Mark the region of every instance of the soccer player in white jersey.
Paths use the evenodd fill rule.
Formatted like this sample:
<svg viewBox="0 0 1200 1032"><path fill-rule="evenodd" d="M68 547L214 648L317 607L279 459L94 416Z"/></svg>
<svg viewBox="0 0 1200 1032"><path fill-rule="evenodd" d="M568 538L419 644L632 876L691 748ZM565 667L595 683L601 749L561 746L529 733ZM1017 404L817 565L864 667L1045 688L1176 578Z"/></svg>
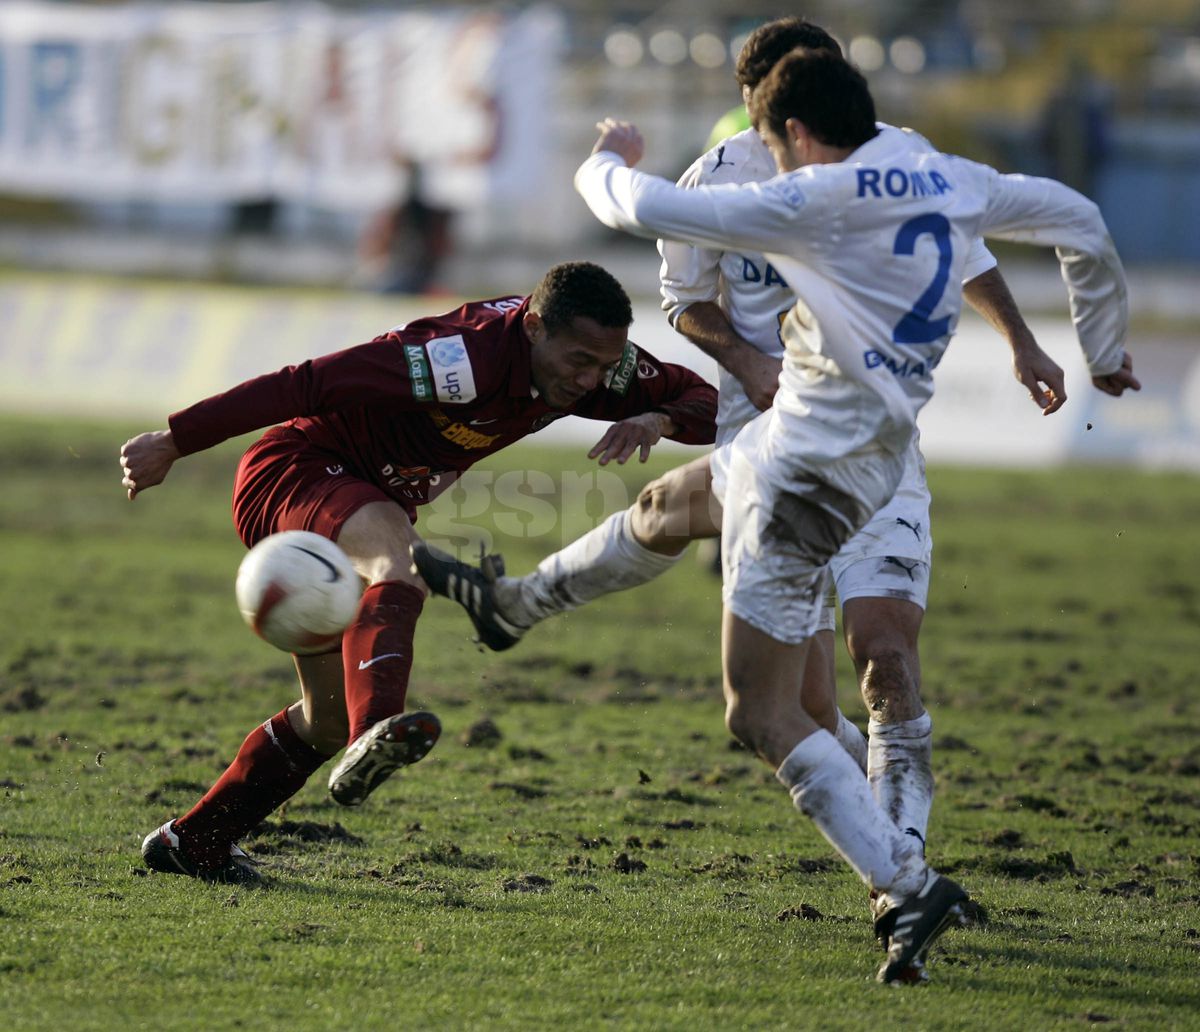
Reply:
<svg viewBox="0 0 1200 1032"><path fill-rule="evenodd" d="M674 326L721 365L717 450L650 483L632 508L609 519L522 578L490 577L424 547L415 558L430 588L463 603L484 642L495 648L509 647L532 624L611 592L642 584L670 568L691 540L717 536L732 440L742 427L770 404L778 383L783 348L779 325L796 297L776 269L759 253L660 241L662 304ZM834 607L832 600L824 608L800 684L806 706L868 772L878 802L903 830L924 842L933 795L931 722L921 699L918 638L930 585L930 500L915 436L896 495L840 551L830 565L843 609L845 636L871 717L869 750L860 732L838 710L834 685ZM1036 345L987 249L977 239L964 268L964 296L1002 332L1012 347L1017 374L1048 412L1065 402L1062 370ZM822 28L799 18L784 18L759 26L745 42L737 62L737 79L747 100L778 59L799 45L842 55L836 41ZM724 140L692 164L678 183L686 187L766 181L777 173L770 151L752 128ZM493 574L498 556L484 562ZM908 132L881 125L881 132Z"/></svg>
<svg viewBox="0 0 1200 1032"><path fill-rule="evenodd" d="M600 220L611 227L708 247L761 250L800 297L783 322L784 364L774 405L738 434L730 469L723 524L723 665L728 729L774 768L794 800L881 900L879 922L888 938L889 954L877 976L884 982L903 978L952 919L966 896L958 885L928 868L917 840L904 834L878 805L861 770L797 698L796 679L819 619L829 560L891 497L900 481L919 410L933 393L933 373L955 328L962 306L961 273L972 241L980 235L1057 247L1078 334L1092 373L1119 391L1136 385L1124 345L1128 314L1123 271L1098 209L1090 201L1054 180L1002 175L987 166L931 151L921 142L876 128L873 102L863 76L834 54L797 50L780 61L751 97L751 113L782 174L764 184L686 189L632 169L642 155L641 135L629 124L606 120L592 156L577 171L576 187Z"/></svg>

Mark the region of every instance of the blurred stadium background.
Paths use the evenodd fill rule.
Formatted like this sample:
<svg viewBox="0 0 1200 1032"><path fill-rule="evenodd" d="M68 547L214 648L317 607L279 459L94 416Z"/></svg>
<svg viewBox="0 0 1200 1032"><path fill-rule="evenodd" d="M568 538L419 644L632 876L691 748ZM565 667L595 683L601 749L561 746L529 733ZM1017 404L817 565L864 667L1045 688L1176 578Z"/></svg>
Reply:
<svg viewBox="0 0 1200 1032"><path fill-rule="evenodd" d="M650 244L610 233L592 220L570 187L573 169L591 148L594 121L608 113L637 121L649 140L645 169L675 178L702 149L715 122L738 101L732 62L748 31L770 17L797 12L832 29L872 83L881 119L918 128L943 148L1011 170L1056 175L1099 202L1127 265L1136 326L1131 345L1144 391L1115 404L1088 388L1053 258L1027 250L999 248L1002 267L1041 341L1068 370L1072 398L1062 415L1043 421L1010 377L1003 346L970 317L939 373L939 396L921 418L931 460L1030 464L1080 459L1200 470L1200 189L1200 4L1189 0L1009 0L815 0L794 8L749 0L483 5L327 3L17 3L0 4L0 407L7 410L156 416L258 372L369 338L390 325L451 306L453 298L529 291L546 266L583 257L610 267L638 300L635 337L653 350L711 372L711 365L672 333L656 309L657 258ZM561 438L580 434L565 421L551 430Z"/></svg>

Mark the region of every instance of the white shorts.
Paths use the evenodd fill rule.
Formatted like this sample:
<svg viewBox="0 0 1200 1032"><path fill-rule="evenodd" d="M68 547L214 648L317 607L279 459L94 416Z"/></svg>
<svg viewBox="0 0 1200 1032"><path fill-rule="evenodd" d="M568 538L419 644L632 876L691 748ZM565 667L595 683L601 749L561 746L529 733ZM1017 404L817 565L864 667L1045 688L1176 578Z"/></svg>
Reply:
<svg viewBox="0 0 1200 1032"><path fill-rule="evenodd" d="M893 598L911 602L924 610L927 606L931 570L930 563L896 556L886 556L840 562L840 555L831 564L832 577L819 620L818 630L835 631L838 605L857 598Z"/></svg>
<svg viewBox="0 0 1200 1032"><path fill-rule="evenodd" d="M723 597L726 607L738 617L782 643L799 644L817 631L829 579L829 562L882 505L893 496L903 471L905 459L881 448L866 449L816 468L807 468L801 455L768 456L757 446L766 433L767 420L758 419L739 435L728 465L722 533Z"/></svg>
<svg viewBox="0 0 1200 1032"><path fill-rule="evenodd" d="M853 598L872 597L902 598L926 609L931 576L932 538L930 530L930 495L925 475L925 466L918 442L916 438L906 456L902 478L891 500L873 515L866 525L847 541L830 562L832 584L820 618L820 630L835 630L837 604ZM718 432L718 444L709 458L713 494L723 505L725 497L737 428L721 428Z"/></svg>

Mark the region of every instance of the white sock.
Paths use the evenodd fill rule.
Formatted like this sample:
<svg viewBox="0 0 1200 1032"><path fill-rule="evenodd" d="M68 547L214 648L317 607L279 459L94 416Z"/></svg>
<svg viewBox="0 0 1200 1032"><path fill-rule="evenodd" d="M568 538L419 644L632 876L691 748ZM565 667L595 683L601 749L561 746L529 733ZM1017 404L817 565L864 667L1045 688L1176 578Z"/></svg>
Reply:
<svg viewBox="0 0 1200 1032"><path fill-rule="evenodd" d="M877 803L903 833L919 838L923 849L934 792L932 768L932 720L927 712L909 721L885 723L872 719L869 723L868 778Z"/></svg>
<svg viewBox="0 0 1200 1032"><path fill-rule="evenodd" d="M631 530L631 510L626 510L612 515L602 523L561 550L545 558L533 573L521 578L504 577L497 581L495 597L506 618L519 625L528 627L548 617L585 604L600 596L640 585L654 579L675 564L683 555L663 555L649 550L636 541Z"/></svg>
<svg viewBox="0 0 1200 1032"><path fill-rule="evenodd" d="M867 740L856 725L847 719L839 708L837 728L834 733L837 740L856 763L864 774L867 772L868 758L868 745Z"/></svg>
<svg viewBox="0 0 1200 1032"><path fill-rule="evenodd" d="M902 897L917 891L923 883L926 868L918 842L900 832L875 801L865 777L835 737L824 729L820 729L797 744L780 766L775 776L790 790L795 806L811 818L825 837L850 864L871 889Z"/></svg>

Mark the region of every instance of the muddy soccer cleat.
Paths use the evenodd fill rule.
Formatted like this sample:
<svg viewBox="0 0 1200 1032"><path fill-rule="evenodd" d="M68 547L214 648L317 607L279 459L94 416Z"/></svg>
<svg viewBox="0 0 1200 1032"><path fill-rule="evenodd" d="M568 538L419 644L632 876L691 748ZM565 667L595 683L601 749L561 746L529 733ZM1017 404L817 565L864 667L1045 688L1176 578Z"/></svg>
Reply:
<svg viewBox="0 0 1200 1032"><path fill-rule="evenodd" d="M528 628L515 624L499 612L495 596L496 581L505 574L502 556L480 555L480 566L476 568L422 542L417 542L412 549L414 565L433 593L459 603L466 611L472 622L480 642L493 651L503 651L516 644Z"/></svg>
<svg viewBox="0 0 1200 1032"><path fill-rule="evenodd" d="M215 868L201 867L186 857L181 848L179 837L173 828L173 821L169 821L145 837L142 846L142 856L147 867L158 872L184 875L213 883L251 885L262 885L265 881L255 862L236 844L230 844L228 859Z"/></svg>
<svg viewBox="0 0 1200 1032"><path fill-rule="evenodd" d="M442 728L437 717L427 712L396 715L379 721L347 748L341 761L334 767L329 780L329 790L335 801L344 806L359 806L378 785L398 769L418 762L434 747Z"/></svg>
<svg viewBox="0 0 1200 1032"><path fill-rule="evenodd" d="M929 869L921 890L877 916L875 924L877 934L886 943L888 958L877 973L877 980L885 983L900 984L925 981L925 958L930 947L947 927L958 922L962 907L969 897L957 883Z"/></svg>

